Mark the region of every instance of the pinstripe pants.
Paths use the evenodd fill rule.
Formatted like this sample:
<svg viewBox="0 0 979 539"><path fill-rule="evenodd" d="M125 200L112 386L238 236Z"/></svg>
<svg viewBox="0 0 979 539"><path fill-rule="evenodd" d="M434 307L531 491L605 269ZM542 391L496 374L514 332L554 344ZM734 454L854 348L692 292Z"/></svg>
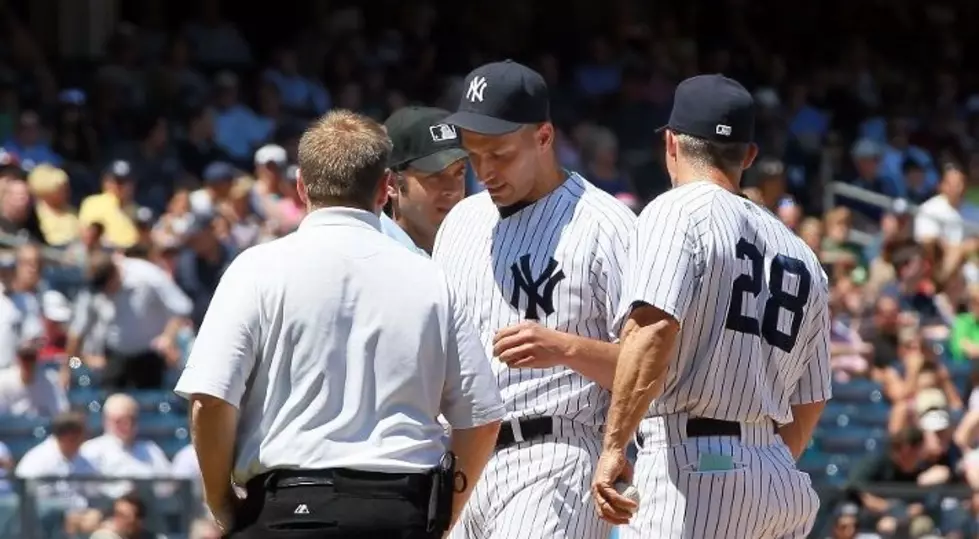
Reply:
<svg viewBox="0 0 979 539"><path fill-rule="evenodd" d="M449 536L453 539L608 539L612 527L597 517L590 491L594 467L600 454L601 438L596 430L593 435L582 436L565 433L520 443L500 450L491 457L467 505Z"/></svg>
<svg viewBox="0 0 979 539"><path fill-rule="evenodd" d="M679 415L644 419L639 430L644 440L639 452L633 481L640 493L640 508L628 526L620 527L620 539L656 538L667 539L776 539L805 538L812 529L820 503L807 474L799 471L787 447L773 431L771 424L742 424L742 439L730 437L686 438L686 416ZM698 471L702 455L728 455L734 463L732 470Z"/></svg>

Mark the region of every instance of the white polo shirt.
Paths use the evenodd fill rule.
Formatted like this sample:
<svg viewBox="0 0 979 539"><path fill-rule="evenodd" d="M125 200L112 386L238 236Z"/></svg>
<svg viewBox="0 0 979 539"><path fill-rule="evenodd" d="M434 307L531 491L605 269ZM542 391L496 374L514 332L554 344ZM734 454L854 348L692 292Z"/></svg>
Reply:
<svg viewBox="0 0 979 539"><path fill-rule="evenodd" d="M207 394L229 402L240 410L233 479L240 484L273 468L323 469L344 468L393 473L421 472L435 466L445 450L443 430L435 418L441 411L453 428L471 428L503 418L500 395L478 335L439 267L380 233L379 216L351 208L331 208L312 211L293 234L241 252L222 277L176 390L179 395Z"/></svg>
<svg viewBox="0 0 979 539"><path fill-rule="evenodd" d="M15 470L15 475L20 479L85 477L94 478L100 474L93 464L80 454L76 454L73 458L69 459L62 453L54 436L50 436L30 450L22 457ZM61 499L70 506L80 508L87 507L86 494L92 493L97 483L58 481L38 485L36 495L46 501Z"/></svg>

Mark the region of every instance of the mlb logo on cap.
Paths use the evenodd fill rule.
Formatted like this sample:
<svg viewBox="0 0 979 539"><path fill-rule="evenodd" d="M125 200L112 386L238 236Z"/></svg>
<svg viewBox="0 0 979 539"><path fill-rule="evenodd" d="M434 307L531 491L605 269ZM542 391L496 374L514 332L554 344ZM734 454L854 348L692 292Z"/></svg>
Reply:
<svg viewBox="0 0 979 539"><path fill-rule="evenodd" d="M454 140L458 138L456 129L451 125L443 123L431 126L429 129L433 142L440 142L450 140Z"/></svg>
<svg viewBox="0 0 979 539"><path fill-rule="evenodd" d="M669 122L663 129L669 129L674 133L687 135L716 142L735 143L749 143L753 141L755 116L754 111L754 98L739 82L718 74L694 76L681 82L675 90L674 103Z"/></svg>

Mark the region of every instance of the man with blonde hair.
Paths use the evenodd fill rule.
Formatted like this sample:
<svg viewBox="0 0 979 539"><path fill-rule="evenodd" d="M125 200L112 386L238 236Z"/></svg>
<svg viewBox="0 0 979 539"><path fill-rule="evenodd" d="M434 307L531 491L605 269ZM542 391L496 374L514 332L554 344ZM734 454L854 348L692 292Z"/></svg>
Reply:
<svg viewBox="0 0 979 539"><path fill-rule="evenodd" d="M36 209L41 230L47 243L53 246L64 246L78 239L80 231L79 221L74 211L69 205L70 198L69 177L64 170L43 163L33 169L28 178L28 185L31 192L37 200Z"/></svg>
<svg viewBox="0 0 979 539"><path fill-rule="evenodd" d="M176 392L191 401L191 432L200 467L205 501L222 530L237 538L350 537L440 539L469 497L495 443L503 406L484 351L473 326L444 275L433 262L406 249L380 232L379 213L387 198L391 174L387 168L393 144L379 124L366 117L340 109L324 116L306 131L299 144L296 188L309 213L293 234L243 251L226 270L213 296ZM441 412L453 429L448 444L436 418ZM236 497L231 480L248 491L243 502ZM456 482L456 472L469 479Z"/></svg>

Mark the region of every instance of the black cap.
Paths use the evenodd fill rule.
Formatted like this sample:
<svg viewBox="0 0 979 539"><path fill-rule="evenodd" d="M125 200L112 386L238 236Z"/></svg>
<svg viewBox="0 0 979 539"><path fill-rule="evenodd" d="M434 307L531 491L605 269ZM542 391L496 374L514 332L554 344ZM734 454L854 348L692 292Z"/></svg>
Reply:
<svg viewBox="0 0 979 539"><path fill-rule="evenodd" d="M125 160L114 160L105 167L104 174L113 176L118 179L123 180L130 178L132 174L132 168L130 163Z"/></svg>
<svg viewBox="0 0 979 539"><path fill-rule="evenodd" d="M695 76L680 82L675 91L674 102L669 123L661 129L669 129L674 132L716 142L749 143L753 141L755 117L753 97L741 84L734 80L717 74Z"/></svg>
<svg viewBox="0 0 979 539"><path fill-rule="evenodd" d="M550 121L548 89L543 77L532 69L511 60L481 65L466 76L458 111L445 120L463 129L486 135L502 135L515 131L525 125L541 123Z"/></svg>
<svg viewBox="0 0 979 539"><path fill-rule="evenodd" d="M393 143L393 149L390 160L390 167L395 170L410 167L428 173L435 173L466 157L467 153L461 148L459 136L455 127L445 122L450 113L444 109L411 106L402 108L394 112L385 122L385 128Z"/></svg>

